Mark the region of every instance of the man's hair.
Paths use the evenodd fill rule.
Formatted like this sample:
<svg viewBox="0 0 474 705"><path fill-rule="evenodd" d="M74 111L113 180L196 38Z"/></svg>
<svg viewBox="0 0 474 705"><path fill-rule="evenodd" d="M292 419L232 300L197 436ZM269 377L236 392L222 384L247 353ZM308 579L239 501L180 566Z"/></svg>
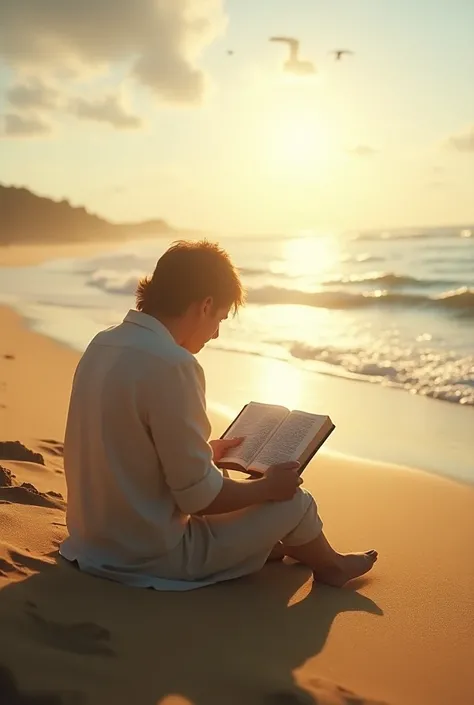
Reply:
<svg viewBox="0 0 474 705"><path fill-rule="evenodd" d="M192 303L203 301L208 297L212 297L215 310L228 307L235 313L244 302L245 294L238 273L227 252L217 244L202 240L197 242L180 240L173 243L158 261L152 277L145 277L140 280L136 292L136 308L140 311L171 317L177 317L185 313Z"/></svg>

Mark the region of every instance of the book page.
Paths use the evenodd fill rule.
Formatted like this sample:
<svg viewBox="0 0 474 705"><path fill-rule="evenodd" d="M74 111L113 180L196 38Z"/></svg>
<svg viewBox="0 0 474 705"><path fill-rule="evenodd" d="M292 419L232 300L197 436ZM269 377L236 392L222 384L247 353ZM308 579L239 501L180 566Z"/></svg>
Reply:
<svg viewBox="0 0 474 705"><path fill-rule="evenodd" d="M293 411L284 421L252 463L258 471L276 463L298 460L325 422L328 417L297 411Z"/></svg>
<svg viewBox="0 0 474 705"><path fill-rule="evenodd" d="M286 408L279 406L250 402L237 420L226 433L224 438L245 436L245 440L228 454L222 458L219 464L226 463L235 463L247 467L271 435L278 427L282 420L290 414Z"/></svg>

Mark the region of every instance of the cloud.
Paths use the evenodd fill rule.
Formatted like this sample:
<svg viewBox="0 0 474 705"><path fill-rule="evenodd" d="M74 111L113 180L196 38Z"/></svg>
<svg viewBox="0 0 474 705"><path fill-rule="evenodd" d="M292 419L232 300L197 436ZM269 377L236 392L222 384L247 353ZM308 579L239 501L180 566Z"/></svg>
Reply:
<svg viewBox="0 0 474 705"><path fill-rule="evenodd" d="M18 83L11 86L7 92L6 97L10 104L17 108L22 109L36 108L37 109L51 109L56 107L59 95L56 90L46 85L39 78L32 78L22 83Z"/></svg>
<svg viewBox="0 0 474 705"><path fill-rule="evenodd" d="M347 150L349 154L359 157L366 157L375 155L378 151L378 150L368 145L361 144L356 146L353 148Z"/></svg>
<svg viewBox="0 0 474 705"><path fill-rule="evenodd" d="M448 147L457 151L464 152L474 152L474 125L470 126L472 127L466 129L466 131L457 134L450 137L447 142Z"/></svg>
<svg viewBox="0 0 474 705"><path fill-rule="evenodd" d="M142 126L142 121L139 117L127 112L120 100L119 96L111 94L101 99L89 101L82 98L76 98L71 101L69 105L69 112L79 118L108 123L117 129L136 129Z"/></svg>
<svg viewBox="0 0 474 705"><path fill-rule="evenodd" d="M0 57L13 69L32 68L49 71L53 76L71 68L79 73L100 69L111 69L114 64L128 70L131 77L148 87L160 98L177 103L196 103L202 98L206 84L205 75L196 62L200 53L217 35L223 27L223 0L96 0L66 1L60 0L0 0Z"/></svg>
<svg viewBox="0 0 474 705"><path fill-rule="evenodd" d="M30 137L38 135L43 135L51 131L51 127L46 123L36 116L22 116L18 114L10 113L3 116L4 122L4 127L3 134L12 137Z"/></svg>
<svg viewBox="0 0 474 705"><path fill-rule="evenodd" d="M15 84L9 88L6 95L8 102L17 109L26 111L19 114L10 114L7 118L8 125L5 133L10 135L21 134L41 134L49 131L48 126L39 119L28 112L32 107L38 110L45 109L66 112L72 114L81 119L88 119L108 123L117 129L135 129L141 127L142 123L141 119L127 111L123 104L120 94L110 94L100 99L95 100L87 100L81 97L72 98L68 102L65 96L60 101L60 95L58 91L45 84L38 78L31 78L24 82Z"/></svg>

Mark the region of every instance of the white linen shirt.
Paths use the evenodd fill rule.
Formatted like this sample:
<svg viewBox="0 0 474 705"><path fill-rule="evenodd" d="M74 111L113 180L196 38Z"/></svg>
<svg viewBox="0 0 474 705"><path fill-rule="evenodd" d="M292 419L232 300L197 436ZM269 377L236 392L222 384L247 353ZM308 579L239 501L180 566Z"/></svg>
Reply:
<svg viewBox="0 0 474 705"><path fill-rule="evenodd" d="M149 573L154 560L175 549L182 539L191 515L207 507L220 492L224 477L212 461L212 449L208 443L210 427L205 404L205 384L203 371L193 355L177 344L167 328L153 317L131 309L122 323L99 333L91 342L79 362L74 379L68 415L64 451L64 463L68 492L67 525L69 536L61 545L60 553L68 560L76 560L81 568L105 577L115 577L134 585L150 584L139 578ZM170 584L169 589L180 589Z"/></svg>

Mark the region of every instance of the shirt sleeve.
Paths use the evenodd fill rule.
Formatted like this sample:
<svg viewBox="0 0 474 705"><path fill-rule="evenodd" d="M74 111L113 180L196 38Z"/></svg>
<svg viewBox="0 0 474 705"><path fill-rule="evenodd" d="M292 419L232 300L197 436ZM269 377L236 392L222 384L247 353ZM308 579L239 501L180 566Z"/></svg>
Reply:
<svg viewBox="0 0 474 705"><path fill-rule="evenodd" d="M151 385L152 397L149 401L149 416L148 420L152 436L163 470L166 481L180 510L186 514L196 513L206 508L218 496L223 484L223 476L212 461L212 450L208 442L211 428L206 412L204 382L204 374L198 362L193 359L172 366Z"/></svg>

